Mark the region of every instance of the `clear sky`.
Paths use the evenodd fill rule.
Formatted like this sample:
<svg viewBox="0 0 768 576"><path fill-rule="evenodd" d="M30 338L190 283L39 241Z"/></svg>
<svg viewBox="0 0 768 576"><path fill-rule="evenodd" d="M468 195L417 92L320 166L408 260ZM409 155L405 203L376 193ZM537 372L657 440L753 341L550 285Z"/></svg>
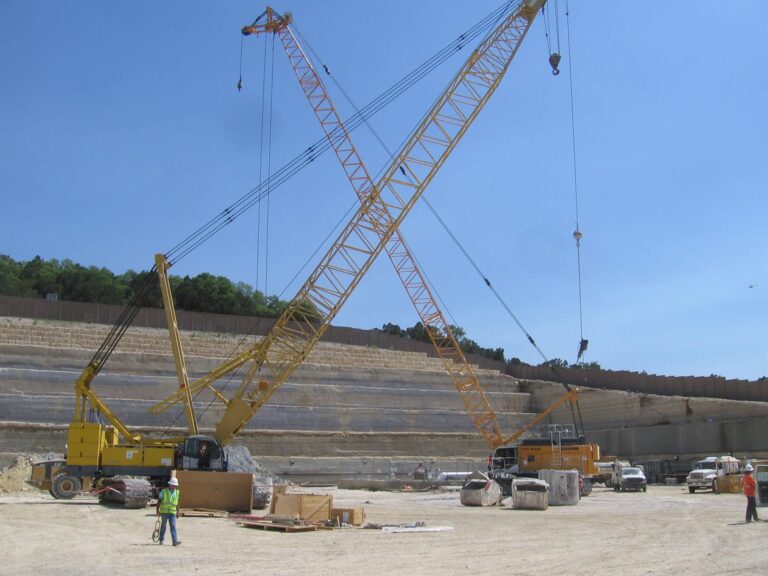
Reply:
<svg viewBox="0 0 768 576"><path fill-rule="evenodd" d="M768 375L768 308L766 159L768 147L767 1L570 1L571 55L567 48L565 2L560 0L561 75L551 75L542 20L535 24L500 87L428 189L428 199L547 356L574 361L580 336L569 81L569 63L573 71L580 228L582 232L583 335L591 341L586 358L608 368L672 375L710 375L753 379ZM265 9L259 2L147 1L118 2L5 0L0 3L0 250L17 260L63 258L120 272L150 268L154 252L165 252L261 181L323 135L277 42L273 58L270 40L246 38L243 56L243 92L237 92L242 28ZM363 106L501 4L497 1L296 1L273 8L292 12L299 30L357 106ZM269 204L251 210L175 266L172 274L216 273L290 299L311 270L299 270L353 203L354 195L333 154L326 154L270 195ZM423 202L418 203L401 228L440 296L449 319L484 347L503 347L507 356L538 364L542 360ZM370 329L391 321L407 328L418 319L387 259L379 259L341 311L334 324ZM389 148L397 148L468 55L465 49L370 121ZM387 154L363 126L352 135L373 174L385 167ZM327 84L344 118L354 112L335 84ZM271 123L271 145L262 135Z"/></svg>

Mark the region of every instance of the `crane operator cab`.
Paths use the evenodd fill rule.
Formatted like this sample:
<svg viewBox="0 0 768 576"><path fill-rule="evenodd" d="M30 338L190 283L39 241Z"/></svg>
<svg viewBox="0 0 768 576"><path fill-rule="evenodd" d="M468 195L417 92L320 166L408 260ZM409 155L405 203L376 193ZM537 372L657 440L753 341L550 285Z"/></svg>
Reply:
<svg viewBox="0 0 768 576"><path fill-rule="evenodd" d="M185 440L181 447L181 468L187 470L204 470L227 471L227 461L225 452L221 444L212 437L197 435L189 437Z"/></svg>

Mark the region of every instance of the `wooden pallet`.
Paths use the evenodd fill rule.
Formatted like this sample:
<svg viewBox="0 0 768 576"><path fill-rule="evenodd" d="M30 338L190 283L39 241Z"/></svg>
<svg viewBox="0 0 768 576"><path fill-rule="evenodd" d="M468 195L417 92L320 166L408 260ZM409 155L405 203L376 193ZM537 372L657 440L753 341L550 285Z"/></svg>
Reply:
<svg viewBox="0 0 768 576"><path fill-rule="evenodd" d="M265 521L240 521L237 523L244 527L266 530L287 532L290 533L300 532L315 531L318 529L318 525L294 525L278 523L264 520Z"/></svg>
<svg viewBox="0 0 768 576"><path fill-rule="evenodd" d="M187 517L228 517L229 514L227 512L220 510L209 509L199 508L195 508L191 509L179 509L179 515Z"/></svg>

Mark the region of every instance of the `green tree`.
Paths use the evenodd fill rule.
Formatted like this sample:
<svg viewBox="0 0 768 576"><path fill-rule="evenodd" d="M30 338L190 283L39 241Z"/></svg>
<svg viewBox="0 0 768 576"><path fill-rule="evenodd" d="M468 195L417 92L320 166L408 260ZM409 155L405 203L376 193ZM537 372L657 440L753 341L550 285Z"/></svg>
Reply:
<svg viewBox="0 0 768 576"><path fill-rule="evenodd" d="M22 277L23 266L7 255L0 255L0 294L12 296L25 296L25 297L38 296L33 289L26 285Z"/></svg>
<svg viewBox="0 0 768 576"><path fill-rule="evenodd" d="M57 260L44 261L40 256L36 256L32 260L23 265L21 275L25 285L33 289L37 296L44 297L49 293L61 293L61 287L59 281L59 264Z"/></svg>
<svg viewBox="0 0 768 576"><path fill-rule="evenodd" d="M397 336L406 337L408 333L399 326L399 325L391 323L387 323L382 326L382 331L388 334L391 334Z"/></svg>

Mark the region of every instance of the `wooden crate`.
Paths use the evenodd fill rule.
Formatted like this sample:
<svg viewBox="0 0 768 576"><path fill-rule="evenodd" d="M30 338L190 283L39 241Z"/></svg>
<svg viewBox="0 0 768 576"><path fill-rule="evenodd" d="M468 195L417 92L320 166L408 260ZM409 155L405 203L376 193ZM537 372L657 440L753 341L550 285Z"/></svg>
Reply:
<svg viewBox="0 0 768 576"><path fill-rule="evenodd" d="M296 517L300 518L304 520L321 522L326 521L331 519L332 502L332 496L328 495L300 494L291 494L284 493L273 495L274 505L271 513L279 516Z"/></svg>
<svg viewBox="0 0 768 576"><path fill-rule="evenodd" d="M365 515L363 507L357 508L333 508L331 512L331 518L338 523L349 524L356 526L362 526L365 521Z"/></svg>
<svg viewBox="0 0 768 576"><path fill-rule="evenodd" d="M730 475L718 477L716 481L717 485L717 491L723 493L742 493L743 489L743 474L732 474Z"/></svg>

